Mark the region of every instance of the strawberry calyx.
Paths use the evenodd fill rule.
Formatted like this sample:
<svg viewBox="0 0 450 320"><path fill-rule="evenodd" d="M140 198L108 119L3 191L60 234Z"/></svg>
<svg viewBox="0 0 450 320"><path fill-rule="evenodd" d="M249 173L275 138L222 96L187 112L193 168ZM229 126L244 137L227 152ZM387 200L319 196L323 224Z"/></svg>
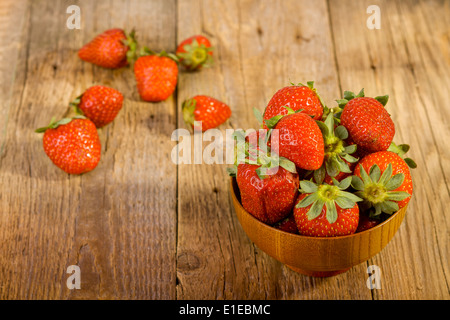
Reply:
<svg viewBox="0 0 450 320"><path fill-rule="evenodd" d="M194 99L186 99L182 104L182 112L183 118L186 124L193 126L195 121L195 119L194 112L196 107L197 101Z"/></svg>
<svg viewBox="0 0 450 320"><path fill-rule="evenodd" d="M417 168L417 166L416 162L412 159L408 157L405 158L404 155L410 150L410 146L406 144L403 144L397 145L393 142L391 142L391 144L387 150L393 152L397 154L406 162L409 167L413 169Z"/></svg>
<svg viewBox="0 0 450 320"><path fill-rule="evenodd" d="M305 86L309 88L315 93L319 100L321 104L324 109L324 111L329 109L326 105L320 94L319 94L317 90L314 86L314 81L308 81L306 85L300 83L297 85L304 86ZM290 83L294 85L296 84Z"/></svg>
<svg viewBox="0 0 450 320"><path fill-rule="evenodd" d="M321 167L314 171L314 178L317 183L322 183L325 178L325 174L327 174L331 177L336 177L341 172L350 173L352 172L345 160L349 163L354 163L359 160L351 155L351 154L355 152L357 148L357 144L349 145L345 142L349 135L347 130L344 126L340 125L335 128L334 125L334 114L330 112L324 122L320 121L316 121L316 122L321 130L324 140L325 154L324 161Z"/></svg>
<svg viewBox="0 0 450 320"><path fill-rule="evenodd" d="M356 190L355 194L364 200L362 204L371 216L379 216L382 212L391 215L399 210L398 202L403 200L410 196L409 192L401 191L394 191L403 184L405 177L404 173L399 173L392 176L393 170L390 162L385 171L382 174L378 165L374 164L367 173L362 165L359 165L360 169L361 178L357 176L352 176L351 186Z"/></svg>
<svg viewBox="0 0 450 320"><path fill-rule="evenodd" d="M339 182L333 178L333 186L325 183L321 184L317 184L311 181L305 180L300 181L300 187L299 192L309 194L296 205L296 208L304 208L312 205L307 213L308 220L312 220L316 218L321 214L325 205L326 208L326 219L331 224L335 222L338 218L338 214L336 204L342 209L349 209L354 207L356 203L364 200L352 193L343 190L350 188L352 177L348 177Z"/></svg>
<svg viewBox="0 0 450 320"><path fill-rule="evenodd" d="M194 70L200 67L207 67L211 66L213 62L213 58L211 54L209 54L213 51L213 47L209 47L204 44L199 44L196 38L189 44L184 44L183 48L185 52L180 52L176 53L177 58L181 61L181 63L189 69Z"/></svg>
<svg viewBox="0 0 450 320"><path fill-rule="evenodd" d="M264 121L263 118L263 113L262 115L261 111L254 107L253 109L253 113L257 121L260 128L263 128Z"/></svg>
<svg viewBox="0 0 450 320"><path fill-rule="evenodd" d="M77 119L85 119L87 118L81 115L77 115L71 118L64 118L58 121L57 122L55 117L52 118L50 123L48 126L39 128L34 131L37 133L43 133L49 129L56 129L58 126L67 124L71 122L72 120Z"/></svg>

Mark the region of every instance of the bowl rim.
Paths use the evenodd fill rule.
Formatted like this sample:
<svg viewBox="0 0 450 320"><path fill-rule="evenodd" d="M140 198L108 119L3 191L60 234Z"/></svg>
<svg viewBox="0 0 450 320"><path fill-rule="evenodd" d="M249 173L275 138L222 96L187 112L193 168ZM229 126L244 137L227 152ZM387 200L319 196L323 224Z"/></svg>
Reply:
<svg viewBox="0 0 450 320"><path fill-rule="evenodd" d="M308 236L287 232L280 229L274 227L259 220L247 211L242 205L235 193L233 184L236 183L237 188L237 181L235 177L230 177L230 192L233 198L238 204L242 210L244 212L253 220L257 223L263 226L268 228L273 229L273 231L277 232L301 239L320 240L324 241L328 241L336 239L343 239L355 237L359 237L366 233L369 233L381 228L386 224L388 224L402 209L406 210L407 205L391 215L389 218L372 228L360 232L356 232L352 234L342 236L324 237L318 237Z"/></svg>

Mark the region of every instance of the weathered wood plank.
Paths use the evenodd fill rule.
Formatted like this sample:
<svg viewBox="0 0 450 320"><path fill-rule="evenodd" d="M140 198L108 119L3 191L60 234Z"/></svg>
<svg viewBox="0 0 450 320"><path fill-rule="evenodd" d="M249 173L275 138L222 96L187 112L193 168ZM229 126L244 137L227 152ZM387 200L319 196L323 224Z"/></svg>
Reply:
<svg viewBox="0 0 450 320"><path fill-rule="evenodd" d="M382 273L382 290L374 290L374 299L440 299L449 297L448 240L449 219L445 212L445 204L449 202L448 175L449 152L444 146L449 137L448 124L449 109L445 107L449 98L448 86L449 78L448 42L443 41L448 35L448 2L440 1L425 2L413 1L380 1L376 3L381 8L381 30L371 30L366 27L366 8L374 3L368 1L330 1L333 33L335 38L338 68L343 89L356 91L364 87L367 95L372 96L390 94L390 100L387 107L396 125L395 142L411 144L409 156L416 160L419 167L412 172L415 189L404 224L392 241L383 251L367 263L380 266Z"/></svg>

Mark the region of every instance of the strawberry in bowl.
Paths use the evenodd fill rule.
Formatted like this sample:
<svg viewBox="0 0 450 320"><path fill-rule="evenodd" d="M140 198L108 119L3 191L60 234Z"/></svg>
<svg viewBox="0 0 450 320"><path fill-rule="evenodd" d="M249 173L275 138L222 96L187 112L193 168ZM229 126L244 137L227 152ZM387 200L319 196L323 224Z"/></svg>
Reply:
<svg viewBox="0 0 450 320"><path fill-rule="evenodd" d="M385 107L388 97L384 96L373 98L365 97L363 89L356 95L348 90L344 94L344 99L338 99L338 107L329 110L319 99L314 110L324 111L321 116L306 107L312 107L314 89L305 100L300 99L300 92L295 100L286 93L283 102L287 104L276 110L272 101L266 109L267 117L258 112L254 112L263 131L259 136L278 136L275 140L263 139L263 144L258 144L257 149L269 150L270 155L285 159L291 163L289 176L298 176L299 188L292 206L292 188L289 197L285 197L285 184L273 184L273 188L264 187L262 180L256 180L257 174L250 174L250 168L241 171L251 178L247 184L265 191L264 198L250 192L250 188L235 177L231 178L230 189L235 210L242 227L250 239L263 251L295 271L309 276L324 277L337 275L369 259L381 251L393 237L402 223L413 191L410 169L417 166L413 160L403 156L409 149L408 145L396 145L393 141L395 126ZM262 218L253 208L266 209L278 201L283 210L275 219ZM304 95L313 85L300 88ZM280 179L287 173L278 169ZM271 161L261 161L261 165L267 165ZM282 88L281 93L289 91ZM295 92L298 88L290 88ZM270 206L265 205L271 200ZM307 106L304 101L310 101Z"/></svg>

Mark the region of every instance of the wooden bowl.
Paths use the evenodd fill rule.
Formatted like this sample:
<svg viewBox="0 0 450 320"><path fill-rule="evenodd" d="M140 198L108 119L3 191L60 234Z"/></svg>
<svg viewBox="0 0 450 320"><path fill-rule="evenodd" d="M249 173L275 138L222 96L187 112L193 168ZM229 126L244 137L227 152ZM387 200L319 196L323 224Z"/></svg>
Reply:
<svg viewBox="0 0 450 320"><path fill-rule="evenodd" d="M270 226L258 220L245 210L241 205L239 189L235 178L231 178L230 191L236 213L242 227L250 239L263 251L295 271L306 275L318 277L326 277L333 276L346 271L352 267L365 261L381 251L389 242L397 231L405 216L406 206L394 214L390 218L378 225L365 231L346 236L332 237L312 237L289 233Z"/></svg>

